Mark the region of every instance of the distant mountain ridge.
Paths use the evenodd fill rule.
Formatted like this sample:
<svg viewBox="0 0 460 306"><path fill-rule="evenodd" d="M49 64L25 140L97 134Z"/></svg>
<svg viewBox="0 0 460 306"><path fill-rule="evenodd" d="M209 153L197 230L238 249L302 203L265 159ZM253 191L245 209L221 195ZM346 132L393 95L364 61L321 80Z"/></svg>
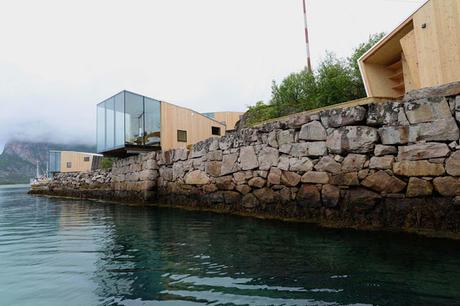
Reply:
<svg viewBox="0 0 460 306"><path fill-rule="evenodd" d="M37 160L39 163L41 172L45 171L48 158L48 151L51 150L77 151L94 153L97 150L95 146L80 144L57 144L42 142L14 141L13 140L8 142L5 146L3 152L0 156L0 184L28 183L31 177L35 177Z"/></svg>

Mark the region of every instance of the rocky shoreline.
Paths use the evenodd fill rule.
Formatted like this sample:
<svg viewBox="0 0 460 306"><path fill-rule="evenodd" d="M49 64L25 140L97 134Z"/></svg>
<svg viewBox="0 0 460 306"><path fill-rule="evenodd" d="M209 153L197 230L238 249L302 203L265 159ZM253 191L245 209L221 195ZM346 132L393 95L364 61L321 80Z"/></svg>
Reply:
<svg viewBox="0 0 460 306"><path fill-rule="evenodd" d="M376 103L322 111L301 113L279 120L240 130L220 138L212 138L194 145L191 150L179 149L163 152L153 152L116 161L111 170L86 173L59 174L50 183L33 189L31 193L151 204L160 203L171 206L201 209L261 217L317 223L326 226L413 232L460 239L460 152L458 123L460 119L460 84L456 84L412 92L399 101L391 100Z"/></svg>

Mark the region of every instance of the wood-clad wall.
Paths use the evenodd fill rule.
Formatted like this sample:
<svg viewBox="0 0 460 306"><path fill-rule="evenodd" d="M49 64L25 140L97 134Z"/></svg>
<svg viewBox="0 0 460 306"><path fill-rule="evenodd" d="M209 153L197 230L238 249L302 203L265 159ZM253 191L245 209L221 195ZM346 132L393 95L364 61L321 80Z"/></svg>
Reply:
<svg viewBox="0 0 460 306"><path fill-rule="evenodd" d="M227 130L233 130L236 124L240 119L240 115L241 117L244 113L242 112L215 112L214 114L214 118L215 120L220 122L224 122L226 125Z"/></svg>
<svg viewBox="0 0 460 306"><path fill-rule="evenodd" d="M402 24L374 47L360 59L360 65L368 96L373 97L379 96L398 97L411 90L440 85L460 80L460 0L430 0Z"/></svg>
<svg viewBox="0 0 460 306"><path fill-rule="evenodd" d="M225 134L226 129L225 125L215 120L213 120L197 112L162 101L161 104L161 146L162 150L166 150L174 148L186 148L187 146L208 138L212 137L212 127L220 127L221 131L221 136ZM177 141L177 130L183 130L187 131L187 142L181 142Z"/></svg>
<svg viewBox="0 0 460 306"><path fill-rule="evenodd" d="M418 66L418 72L420 80L420 87L426 87L435 86L460 80L460 0L431 0L416 13L413 18L414 26L414 32Z"/></svg>
<svg viewBox="0 0 460 306"><path fill-rule="evenodd" d="M83 153L81 152L61 151L61 162L60 166L61 168L61 172L87 172L91 171L93 156L92 154ZM71 163L71 167L69 169L67 166L68 161ZM84 157L89 157L89 161L84 161Z"/></svg>

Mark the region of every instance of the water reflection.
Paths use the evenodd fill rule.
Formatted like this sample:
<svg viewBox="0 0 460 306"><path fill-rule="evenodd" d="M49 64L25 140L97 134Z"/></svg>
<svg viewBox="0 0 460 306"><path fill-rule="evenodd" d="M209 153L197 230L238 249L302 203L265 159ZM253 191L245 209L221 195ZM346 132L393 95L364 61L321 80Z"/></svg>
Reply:
<svg viewBox="0 0 460 306"><path fill-rule="evenodd" d="M459 244L451 241L433 240L394 234L381 234L319 229L301 224L289 224L205 213L183 211L31 197L24 195L20 190L0 189L0 270L0 296L10 304L59 305L97 305L196 305L205 303L211 305L451 305L460 300L460 283L456 277L460 271Z"/></svg>

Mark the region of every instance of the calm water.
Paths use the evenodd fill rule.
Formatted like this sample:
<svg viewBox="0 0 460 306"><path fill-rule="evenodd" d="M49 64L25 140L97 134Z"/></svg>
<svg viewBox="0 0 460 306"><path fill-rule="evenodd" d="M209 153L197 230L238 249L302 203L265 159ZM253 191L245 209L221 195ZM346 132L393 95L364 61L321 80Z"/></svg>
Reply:
<svg viewBox="0 0 460 306"><path fill-rule="evenodd" d="M460 243L392 234L361 233L320 229L310 226L168 209L159 209L34 197L26 195L24 187L0 187L0 305L202 305L460 305Z"/></svg>

